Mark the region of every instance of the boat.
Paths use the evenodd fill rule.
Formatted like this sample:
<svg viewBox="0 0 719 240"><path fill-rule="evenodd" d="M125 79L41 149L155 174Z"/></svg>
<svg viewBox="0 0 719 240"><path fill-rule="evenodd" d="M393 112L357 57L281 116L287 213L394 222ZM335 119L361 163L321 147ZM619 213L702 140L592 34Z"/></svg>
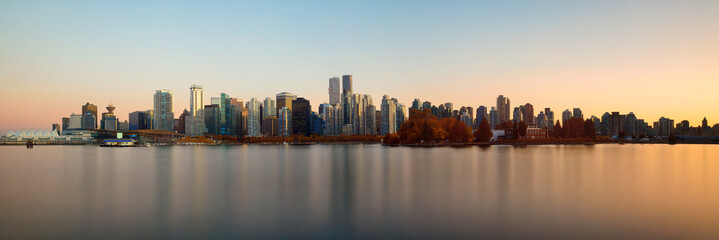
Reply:
<svg viewBox="0 0 719 240"><path fill-rule="evenodd" d="M98 146L103 147L135 147L136 145L136 141L132 139L106 139Z"/></svg>

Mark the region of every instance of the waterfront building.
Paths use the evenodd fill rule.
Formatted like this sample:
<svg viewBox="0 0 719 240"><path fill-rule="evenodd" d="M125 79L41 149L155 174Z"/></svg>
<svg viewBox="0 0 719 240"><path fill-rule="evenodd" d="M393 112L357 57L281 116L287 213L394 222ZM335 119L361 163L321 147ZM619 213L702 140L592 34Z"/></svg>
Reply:
<svg viewBox="0 0 719 240"><path fill-rule="evenodd" d="M674 120L663 117L661 117L658 122L654 123L656 134L656 136L668 136L672 133L674 132Z"/></svg>
<svg viewBox="0 0 719 240"><path fill-rule="evenodd" d="M279 121L278 117L273 115L274 116L266 116L262 121L262 134L266 136L277 136L278 134L278 125ZM273 110L276 108L272 108Z"/></svg>
<svg viewBox="0 0 719 240"><path fill-rule="evenodd" d="M175 131L176 133L185 134L186 132L186 120L187 116L190 116L190 112L186 109L184 109L182 114L180 115L178 119L175 119Z"/></svg>
<svg viewBox="0 0 719 240"><path fill-rule="evenodd" d="M340 103L341 99L341 93L340 78L338 77L333 77L329 79L329 90L328 88L329 96L329 101L331 105L334 105Z"/></svg>
<svg viewBox="0 0 719 240"><path fill-rule="evenodd" d="M70 122L70 118L68 117L63 117L62 120L62 131L63 131L69 128Z"/></svg>
<svg viewBox="0 0 719 240"><path fill-rule="evenodd" d="M129 131L129 123L126 119L126 121L120 122L117 123L117 131L124 132Z"/></svg>
<svg viewBox="0 0 719 240"><path fill-rule="evenodd" d="M322 128L321 135L334 135L333 133L334 123L335 125L334 116L334 106L330 104L326 103L324 103L319 105L318 112L318 117L321 118L324 123L323 130Z"/></svg>
<svg viewBox="0 0 719 240"><path fill-rule="evenodd" d="M193 84L190 88L190 115L193 116L197 116L199 111L203 109L204 105L204 92L203 87L199 85Z"/></svg>
<svg viewBox="0 0 719 240"><path fill-rule="evenodd" d="M110 104L105 108L109 111L107 112L102 114L101 129L108 130L117 130L118 125L118 120L114 113L115 107L114 105ZM90 128L85 128L88 129Z"/></svg>
<svg viewBox="0 0 719 240"><path fill-rule="evenodd" d="M156 90L156 92L154 95L154 120L153 129L158 129L168 131L174 131L174 122L173 99L173 95L172 91L164 90Z"/></svg>
<svg viewBox="0 0 719 240"><path fill-rule="evenodd" d="M292 134L299 134L309 136L311 133L310 125L311 125L310 119L311 109L310 101L304 98L300 97L292 101Z"/></svg>
<svg viewBox="0 0 719 240"><path fill-rule="evenodd" d="M310 134L315 135L322 135L324 127L325 127L325 121L319 116L317 112L312 111L310 115Z"/></svg>
<svg viewBox="0 0 719 240"><path fill-rule="evenodd" d="M459 111L458 115L461 117L466 112L470 119L470 124L466 125L469 127L472 127L472 123L474 118L474 112L472 107L470 106L462 106Z"/></svg>
<svg viewBox="0 0 719 240"><path fill-rule="evenodd" d="M146 125L145 124L145 117L146 119L145 111L136 111L129 114L129 130L134 130L147 129Z"/></svg>
<svg viewBox="0 0 719 240"><path fill-rule="evenodd" d="M82 114L89 112L93 115L93 124L91 125L86 125L82 127L85 129L97 129L98 125L97 123L98 115L98 111L97 106L88 102L86 104L82 106Z"/></svg>
<svg viewBox="0 0 719 240"><path fill-rule="evenodd" d="M204 106L197 111L195 116L189 115L185 117L185 136L201 136L208 132L205 125L205 113Z"/></svg>
<svg viewBox="0 0 719 240"><path fill-rule="evenodd" d="M221 93L219 107L220 105L220 135L231 135L232 121L232 116L231 97L225 93Z"/></svg>
<svg viewBox="0 0 719 240"><path fill-rule="evenodd" d="M260 104L258 100L254 98L250 98L252 99L246 103L247 113L248 114L247 119L247 136L261 136L261 116Z"/></svg>
<svg viewBox="0 0 719 240"><path fill-rule="evenodd" d="M52 125L52 131L55 131L58 135L61 134L61 129L60 124L55 124L57 123L53 124Z"/></svg>
<svg viewBox="0 0 719 240"><path fill-rule="evenodd" d="M460 116L460 121L464 122L466 126L471 127L472 125L473 120L471 116L470 116L468 112L463 112Z"/></svg>
<svg viewBox="0 0 719 240"><path fill-rule="evenodd" d="M146 110L145 113L145 125L146 129L154 129L154 110Z"/></svg>
<svg viewBox="0 0 719 240"><path fill-rule="evenodd" d="M413 110L422 111L422 101L421 103L420 99L414 99L410 108L409 115L410 119L411 118Z"/></svg>
<svg viewBox="0 0 719 240"><path fill-rule="evenodd" d="M396 131L396 127L397 121L396 122L397 112L397 108L396 103L394 99L390 99L388 95L384 95L382 101L381 107L382 115L381 119L382 123L381 131L381 135L385 135L397 132Z"/></svg>
<svg viewBox="0 0 719 240"><path fill-rule="evenodd" d="M500 94L497 98L496 110L498 115L498 118L499 122L506 122L510 120L510 99L501 95Z"/></svg>
<svg viewBox="0 0 719 240"><path fill-rule="evenodd" d="M244 128L246 128L246 121L247 111L244 104L242 99L230 98L230 103L229 103L231 114L230 135L236 136L240 136L244 135Z"/></svg>
<svg viewBox="0 0 719 240"><path fill-rule="evenodd" d="M375 106L370 104L366 108L365 113L366 125L367 125L365 134L368 135L377 135L377 129L376 124L377 126L376 119L377 119L376 112L376 108Z"/></svg>
<svg viewBox="0 0 719 240"><path fill-rule="evenodd" d="M219 135L220 131L220 108L218 104L212 104L210 105L205 105L203 109L204 113L204 122L206 133L210 135ZM193 130L193 135L199 134Z"/></svg>
<svg viewBox="0 0 719 240"><path fill-rule="evenodd" d="M278 126L279 132L277 133L281 136L291 136L292 134L292 112L287 107L283 107L278 111L279 117Z"/></svg>
<svg viewBox="0 0 719 240"><path fill-rule="evenodd" d="M636 123L637 118L633 112L630 112L630 113L626 115L625 121L623 125L624 125L624 130L628 136L637 136L638 134Z"/></svg>

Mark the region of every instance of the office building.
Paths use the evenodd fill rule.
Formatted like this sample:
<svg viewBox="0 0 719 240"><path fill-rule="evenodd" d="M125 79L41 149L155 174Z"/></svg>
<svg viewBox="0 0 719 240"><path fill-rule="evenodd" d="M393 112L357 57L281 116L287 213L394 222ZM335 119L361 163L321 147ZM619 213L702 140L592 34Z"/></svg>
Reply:
<svg viewBox="0 0 719 240"><path fill-rule="evenodd" d="M573 113L572 117L575 118L577 118L584 119L583 114L580 108L573 108Z"/></svg>
<svg viewBox="0 0 719 240"><path fill-rule="evenodd" d="M97 129L98 110L96 105L95 105L88 102L86 104L82 106L82 114L84 114L88 112L89 111L94 116L93 120L93 124L91 126L89 125L82 127L85 129Z"/></svg>
<svg viewBox="0 0 719 240"><path fill-rule="evenodd" d="M381 131L381 135L385 135L389 134L396 133L397 127L396 129L397 119L396 121L397 115L397 107L395 99L390 99L388 95L384 95L382 100L381 107L381 120L382 124Z"/></svg>
<svg viewBox="0 0 719 240"><path fill-rule="evenodd" d="M286 107L282 107L278 112L279 117L278 122L278 130L279 128L278 134L281 136L291 136L292 134L292 112Z"/></svg>
<svg viewBox="0 0 719 240"><path fill-rule="evenodd" d="M308 136L311 135L311 124L310 120L311 108L310 101L304 98L300 97L292 101L292 133L295 134Z"/></svg>
<svg viewBox="0 0 719 240"><path fill-rule="evenodd" d="M340 78L338 77L333 77L329 79L329 90L328 88L329 96L329 101L332 106L341 102L341 93Z"/></svg>
<svg viewBox="0 0 719 240"><path fill-rule="evenodd" d="M485 106L478 106L478 107L476 110L475 128L478 128L482 121L486 118L489 123L489 115L487 111L487 107Z"/></svg>
<svg viewBox="0 0 719 240"><path fill-rule="evenodd" d="M528 103L523 106L522 116L522 120L527 124L535 124L535 119L533 105L532 105L529 103Z"/></svg>
<svg viewBox="0 0 719 240"><path fill-rule="evenodd" d="M495 107L492 107L489 113L489 123L492 129L495 129L500 123L499 114Z"/></svg>
<svg viewBox="0 0 719 240"><path fill-rule="evenodd" d="M203 109L204 105L204 94L203 87L199 85L193 84L190 88L190 115L193 116L197 116L198 112Z"/></svg>
<svg viewBox="0 0 719 240"><path fill-rule="evenodd" d="M168 131L174 131L174 118L173 99L173 95L171 91L165 90L156 90L156 92L154 95L154 120L153 129L158 129Z"/></svg>
<svg viewBox="0 0 719 240"><path fill-rule="evenodd" d="M69 125L67 129L82 129L84 115L76 114L74 114L74 113L70 115L69 120ZM91 112L90 115L91 116L92 116Z"/></svg>
<svg viewBox="0 0 719 240"><path fill-rule="evenodd" d="M210 135L220 135L220 116L221 118L220 108L218 104L212 104L210 105L206 105L203 107L204 115L204 122L206 133ZM194 129L192 135L200 135ZM192 120L195 121L195 119Z"/></svg>
<svg viewBox="0 0 719 240"><path fill-rule="evenodd" d="M504 95L499 95L497 98L496 110L498 115L498 120L501 122L506 122L510 120L510 102L509 98L502 96Z"/></svg>
<svg viewBox="0 0 719 240"><path fill-rule="evenodd" d="M261 136L261 120L260 103L256 98L251 98L251 100L246 103L247 115L247 136Z"/></svg>
<svg viewBox="0 0 719 240"><path fill-rule="evenodd" d="M298 98L294 94L287 92L282 92L277 94L276 95L276 107L278 112L283 107L287 107L291 112L292 110L292 101Z"/></svg>
<svg viewBox="0 0 719 240"><path fill-rule="evenodd" d="M145 111L136 111L129 114L129 130L136 130L147 129L147 128L145 124L145 117L146 119Z"/></svg>

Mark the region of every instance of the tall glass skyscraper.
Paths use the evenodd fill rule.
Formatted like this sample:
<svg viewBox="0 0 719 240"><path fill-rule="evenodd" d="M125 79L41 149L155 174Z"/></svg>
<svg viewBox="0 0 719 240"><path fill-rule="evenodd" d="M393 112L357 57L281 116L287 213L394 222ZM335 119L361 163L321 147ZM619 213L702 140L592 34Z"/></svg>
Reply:
<svg viewBox="0 0 719 240"><path fill-rule="evenodd" d="M504 95L499 95L497 98L496 110L498 115L498 119L500 123L510 121L510 102L509 98L502 96Z"/></svg>
<svg viewBox="0 0 719 240"><path fill-rule="evenodd" d="M86 114L89 110L94 117L93 123L91 126L89 125L84 128L89 129L97 129L98 126L97 125L98 113L97 106L88 102L86 104L82 106L82 110L81 114Z"/></svg>
<svg viewBox="0 0 719 240"><path fill-rule="evenodd" d="M270 97L266 97L264 101L263 112L264 110L263 116L265 117L276 116L277 111L276 107L275 100L271 99Z"/></svg>
<svg viewBox="0 0 719 240"><path fill-rule="evenodd" d="M173 100L173 95L172 91L166 90L156 90L156 93L154 95L154 118L153 129L159 129L169 131L174 131L174 123Z"/></svg>
<svg viewBox="0 0 719 240"><path fill-rule="evenodd" d="M381 134L384 135L396 132L396 124L397 124L396 120L397 114L396 115L397 108L396 104L395 99L390 99L388 95L384 95L382 100L381 107L382 112L381 117L382 122L381 125Z"/></svg>
<svg viewBox="0 0 719 240"><path fill-rule="evenodd" d="M247 113L248 111L247 122L247 136L259 136L261 133L260 120L261 122L260 115L261 115L260 110L260 104L258 100L254 98L250 98L252 99L246 103Z"/></svg>

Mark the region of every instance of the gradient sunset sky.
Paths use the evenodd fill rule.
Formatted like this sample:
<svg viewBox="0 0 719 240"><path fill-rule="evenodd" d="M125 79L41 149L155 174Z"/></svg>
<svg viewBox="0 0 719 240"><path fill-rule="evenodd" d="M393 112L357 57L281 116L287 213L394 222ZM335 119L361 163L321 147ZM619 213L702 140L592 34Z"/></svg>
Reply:
<svg viewBox="0 0 719 240"><path fill-rule="evenodd" d="M494 106L498 94L511 98L512 107L529 102L535 106L535 114L550 106L558 117L565 108L581 107L586 117L610 111L631 112L651 123L662 116L698 125L704 116L713 124L719 122L719 1L327 1L196 1L0 1L0 135L14 129L47 128L73 113L80 113L84 102L96 104L102 109L112 102L121 121L127 120L129 111L152 109L152 95L156 89L173 90L176 118L189 104L190 84L204 85L206 102L223 92L242 99L274 97L277 92L288 91L309 99L315 112L320 103L328 101L328 79L333 76L354 75L354 92L371 94L378 107L383 94L388 94L408 106L415 97L436 104L453 101L454 106Z"/></svg>

